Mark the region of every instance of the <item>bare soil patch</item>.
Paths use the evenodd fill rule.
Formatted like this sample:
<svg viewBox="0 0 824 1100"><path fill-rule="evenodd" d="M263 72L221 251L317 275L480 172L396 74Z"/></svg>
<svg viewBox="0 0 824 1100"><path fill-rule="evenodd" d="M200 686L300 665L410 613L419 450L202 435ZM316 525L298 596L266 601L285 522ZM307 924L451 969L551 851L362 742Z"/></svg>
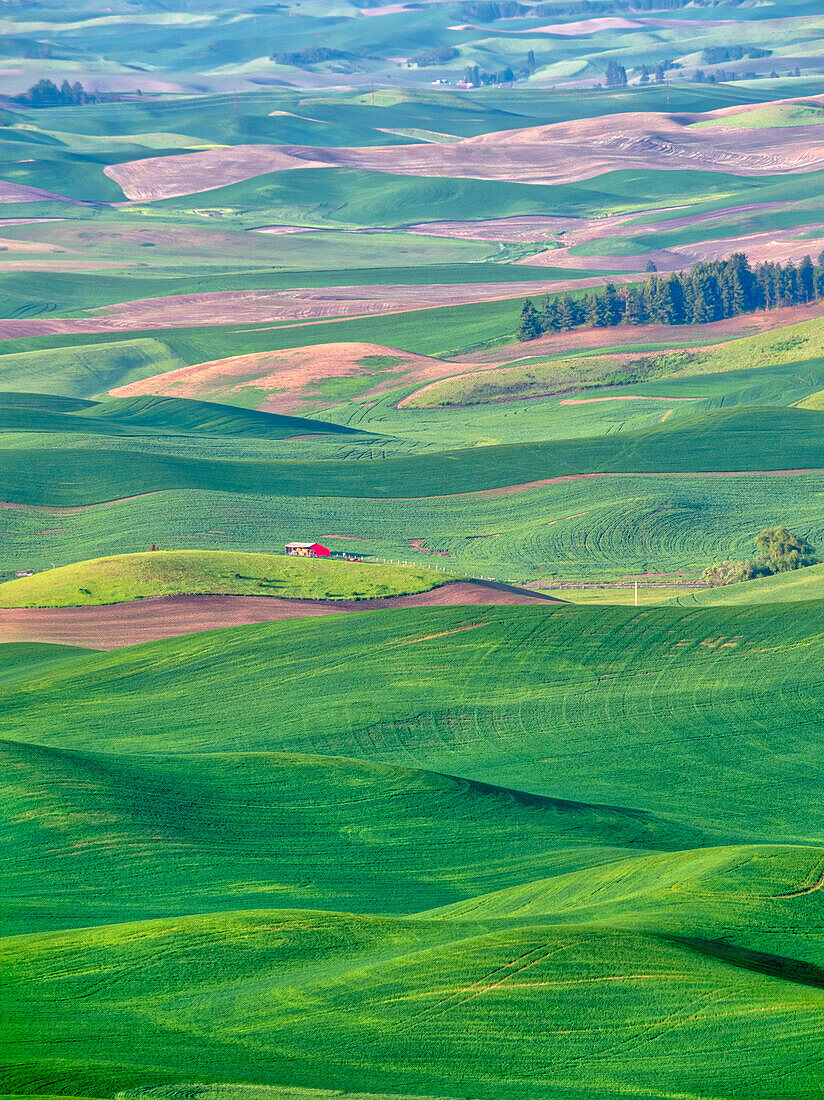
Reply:
<svg viewBox="0 0 824 1100"><path fill-rule="evenodd" d="M589 219L560 216L539 215L472 221L449 221L420 223L409 226L406 231L419 235L442 237L455 239L526 243L539 242L562 233L579 229L588 223Z"/></svg>
<svg viewBox="0 0 824 1100"><path fill-rule="evenodd" d="M530 31L529 33L540 33L553 35L574 37L599 33L609 30L635 29L644 26L642 22L621 17L600 17L566 23L545 25Z"/></svg>
<svg viewBox="0 0 824 1100"><path fill-rule="evenodd" d="M132 201L148 201L206 191L265 173L304 167L341 166L394 173L542 183L576 182L616 169L691 169L752 175L782 172L806 172L824 168L824 139L815 126L793 128L777 139L774 130L690 129L691 123L705 116L634 113L592 118L481 135L454 143L344 148L260 145L234 146L108 165L105 171Z"/></svg>
<svg viewBox="0 0 824 1100"><path fill-rule="evenodd" d="M465 371L465 364L449 364L441 360L370 343L331 343L272 352L253 353L191 366L148 378L111 391L114 396L133 396L145 394L216 400L236 400L251 388L264 394L258 404L263 410L271 412L298 412L317 407L319 397L318 384L330 378L360 377L368 381L368 395L374 395L395 387L401 382L423 381Z"/></svg>
<svg viewBox="0 0 824 1100"><path fill-rule="evenodd" d="M231 324L299 324L355 317L364 317L505 299L597 285L602 281L595 277L583 279L535 281L509 283L382 285L283 290L227 291L136 300L106 307L84 318L20 318L0 320L0 339L39 335L135 331L145 329Z"/></svg>
<svg viewBox="0 0 824 1100"><path fill-rule="evenodd" d="M128 199L142 202L197 193L238 182L261 174L297 168L323 166L323 161L313 162L310 148L303 157L298 146L293 150L285 146L253 145L237 145L177 155L154 157L104 167L104 173L121 187Z"/></svg>
<svg viewBox="0 0 824 1100"><path fill-rule="evenodd" d="M81 646L105 650L218 628L356 611L416 607L528 604L556 605L564 601L524 589L494 582L453 581L431 591L408 596L357 601L292 600L266 596L195 596L161 597L104 606L35 609L0 609L0 642L38 641Z"/></svg>
<svg viewBox="0 0 824 1100"><path fill-rule="evenodd" d="M34 202L50 200L79 205L84 205L78 201L65 196L37 188L0 180L0 203Z"/></svg>
<svg viewBox="0 0 824 1100"><path fill-rule="evenodd" d="M557 230L556 243L560 245L515 262L522 266L545 266L587 269L596 266L610 270L642 269L651 258L660 271L682 270L698 262L726 258L735 252L745 252L754 261L778 261L797 260L808 254L816 256L822 247L818 238L799 238L799 233L809 233L812 226L751 233L726 229L719 237L663 249L652 247L633 255L611 256L588 256L572 254L571 250L583 244L616 238L641 237L649 231L651 243L655 234L706 225L710 232L714 223L726 222L738 215L769 209L792 209L792 204L772 202L741 205L707 213L691 214L686 211L674 217L651 224L646 220L653 211L633 218L621 215L602 218L570 219L570 226Z"/></svg>

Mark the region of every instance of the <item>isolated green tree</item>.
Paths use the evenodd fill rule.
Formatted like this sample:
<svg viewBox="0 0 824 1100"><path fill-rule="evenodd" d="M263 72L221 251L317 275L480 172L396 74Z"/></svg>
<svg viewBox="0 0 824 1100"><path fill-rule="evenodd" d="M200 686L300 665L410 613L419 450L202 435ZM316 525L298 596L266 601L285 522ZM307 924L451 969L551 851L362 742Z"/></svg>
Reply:
<svg viewBox="0 0 824 1100"><path fill-rule="evenodd" d="M761 572L769 574L781 573L813 564L817 561L814 549L804 537L794 534L782 525L764 529L756 536L755 543L757 551L756 565Z"/></svg>

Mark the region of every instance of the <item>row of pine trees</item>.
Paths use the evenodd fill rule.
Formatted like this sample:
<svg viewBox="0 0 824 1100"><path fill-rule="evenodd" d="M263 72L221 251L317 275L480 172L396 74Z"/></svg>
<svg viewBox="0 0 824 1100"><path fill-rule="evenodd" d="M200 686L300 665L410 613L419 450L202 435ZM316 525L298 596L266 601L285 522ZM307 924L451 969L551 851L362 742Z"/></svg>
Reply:
<svg viewBox="0 0 824 1100"><path fill-rule="evenodd" d="M650 275L645 283L619 287L608 283L583 295L547 295L538 307L529 299L525 300L516 331L517 340L533 340L545 333L564 331L583 326L608 327L621 324L634 325L649 323L669 325L708 323L745 313L807 303L824 298L824 253L816 266L808 255L797 265L791 261L785 264L767 262L751 266L745 254L739 253L726 260L699 263L687 271L663 275Z"/></svg>

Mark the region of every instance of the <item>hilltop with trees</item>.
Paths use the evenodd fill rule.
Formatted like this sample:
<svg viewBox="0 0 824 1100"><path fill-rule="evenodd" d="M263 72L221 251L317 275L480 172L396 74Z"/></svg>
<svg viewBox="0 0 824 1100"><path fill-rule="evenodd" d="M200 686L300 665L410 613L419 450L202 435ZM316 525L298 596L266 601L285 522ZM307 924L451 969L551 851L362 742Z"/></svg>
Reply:
<svg viewBox="0 0 824 1100"><path fill-rule="evenodd" d="M751 266L745 254L739 252L727 260L698 263L688 271L663 275L651 274L644 283L618 288L611 282L580 297L569 294L546 296L538 309L530 299L524 303L516 330L517 340L532 340L545 333L563 331L583 326L604 327L647 324L679 325L708 323L746 313L808 303L824 298L824 264L815 265L808 255L798 265L769 262Z"/></svg>
<svg viewBox="0 0 824 1100"><path fill-rule="evenodd" d="M25 92L15 98L15 102L31 107L77 106L102 102L119 102L121 97L117 94L87 91L80 82L70 83L65 79L60 86L50 79L41 79Z"/></svg>

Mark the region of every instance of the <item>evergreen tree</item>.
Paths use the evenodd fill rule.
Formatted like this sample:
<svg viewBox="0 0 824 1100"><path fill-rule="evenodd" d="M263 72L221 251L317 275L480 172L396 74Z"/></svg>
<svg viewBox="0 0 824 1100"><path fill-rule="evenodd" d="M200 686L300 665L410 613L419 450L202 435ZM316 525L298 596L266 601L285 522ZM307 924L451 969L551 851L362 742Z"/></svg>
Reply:
<svg viewBox="0 0 824 1100"><path fill-rule="evenodd" d="M621 311L622 302L617 293L615 286L610 283L606 283L603 288L602 292L604 303L604 312L606 325L611 326L617 325L621 319Z"/></svg>
<svg viewBox="0 0 824 1100"><path fill-rule="evenodd" d="M606 69L606 83L607 87L615 87L626 86L628 82L625 67L614 60L610 60Z"/></svg>
<svg viewBox="0 0 824 1100"><path fill-rule="evenodd" d="M650 322L667 325L702 324L750 312L824 300L824 263L814 264L808 255L797 266L791 261L786 264L767 262L751 267L745 253L735 253L727 260L698 263L688 271L663 276L651 272L643 285L628 286L619 293L613 284L607 283L582 297L545 295L539 312L529 303L541 332L564 331L583 324L599 327ZM524 324L524 339L534 338L534 321L529 311Z"/></svg>
<svg viewBox="0 0 824 1100"><path fill-rule="evenodd" d="M683 324L686 318L686 307L684 291L680 278L676 275L672 273L667 280L668 287L669 307L674 320L670 323L677 324Z"/></svg>
<svg viewBox="0 0 824 1100"><path fill-rule="evenodd" d="M809 303L815 299L815 276L812 261L809 255L805 255L801 261L797 270L798 291L800 300L804 303Z"/></svg>
<svg viewBox="0 0 824 1100"><path fill-rule="evenodd" d="M570 295L567 293L562 295L558 301L558 318L560 331L566 331L576 326L577 322L577 311Z"/></svg>
<svg viewBox="0 0 824 1100"><path fill-rule="evenodd" d="M623 319L625 323L635 325L647 323L648 318L648 312L646 306L645 297L642 291L635 287L630 287L627 293Z"/></svg>
<svg viewBox="0 0 824 1100"><path fill-rule="evenodd" d="M521 312L519 321L516 331L516 338L520 341L527 341L537 339L542 333L542 329L540 319L532 301L526 298Z"/></svg>
<svg viewBox="0 0 824 1100"><path fill-rule="evenodd" d="M543 332L557 332L561 329L558 302L555 296L546 295L543 300L540 315L540 321Z"/></svg>
<svg viewBox="0 0 824 1100"><path fill-rule="evenodd" d="M799 300L798 272L791 260L785 267L779 267L779 304L783 306L796 304Z"/></svg>

